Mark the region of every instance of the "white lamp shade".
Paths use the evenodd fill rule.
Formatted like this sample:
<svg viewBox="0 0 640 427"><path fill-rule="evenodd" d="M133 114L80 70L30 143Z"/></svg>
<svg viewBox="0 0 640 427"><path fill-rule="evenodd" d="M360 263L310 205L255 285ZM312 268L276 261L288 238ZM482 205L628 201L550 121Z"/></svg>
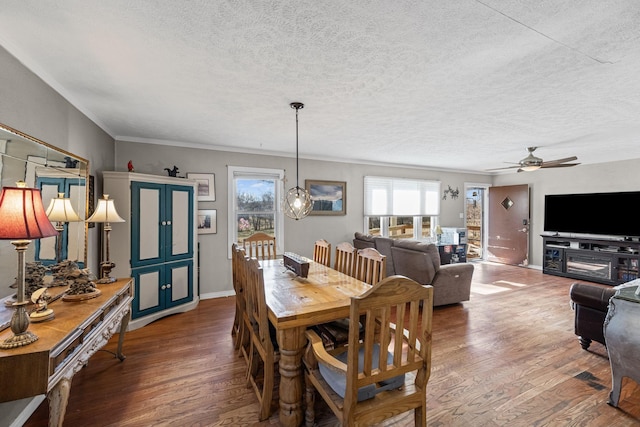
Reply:
<svg viewBox="0 0 640 427"><path fill-rule="evenodd" d="M92 216L86 220L89 222L108 223L120 222L124 222L125 220L119 216L115 208L113 199L109 199L109 195L104 193L103 198L98 200L98 204Z"/></svg>
<svg viewBox="0 0 640 427"><path fill-rule="evenodd" d="M64 193L59 193L57 198L52 199L46 212L47 216L51 222L78 222L82 220L73 209L70 198L64 198Z"/></svg>

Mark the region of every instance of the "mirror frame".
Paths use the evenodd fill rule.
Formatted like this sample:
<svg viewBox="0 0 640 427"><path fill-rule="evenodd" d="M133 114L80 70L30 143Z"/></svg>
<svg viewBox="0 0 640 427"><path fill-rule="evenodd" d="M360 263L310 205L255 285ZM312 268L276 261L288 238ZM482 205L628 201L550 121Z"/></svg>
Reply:
<svg viewBox="0 0 640 427"><path fill-rule="evenodd" d="M90 198L90 174L89 161L86 159L75 154L59 148L4 124L0 122L0 130L13 134L18 137L42 146L46 149L56 152L62 155L67 156L84 163L86 167L83 175L81 172L78 176L85 179L85 218L89 218ZM85 267L88 266L88 225L86 221L84 223L84 249L83 260ZM28 158L23 159L18 159L28 162ZM1 156L5 153L0 153Z"/></svg>

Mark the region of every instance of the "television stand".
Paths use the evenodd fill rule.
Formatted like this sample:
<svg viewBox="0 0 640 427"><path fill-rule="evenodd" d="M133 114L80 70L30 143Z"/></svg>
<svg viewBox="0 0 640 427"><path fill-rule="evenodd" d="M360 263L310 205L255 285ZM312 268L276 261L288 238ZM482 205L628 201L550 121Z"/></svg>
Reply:
<svg viewBox="0 0 640 427"><path fill-rule="evenodd" d="M543 273L585 280L605 284L616 285L639 278L640 242L624 240L624 241L606 239L551 236L544 235L543 240Z"/></svg>

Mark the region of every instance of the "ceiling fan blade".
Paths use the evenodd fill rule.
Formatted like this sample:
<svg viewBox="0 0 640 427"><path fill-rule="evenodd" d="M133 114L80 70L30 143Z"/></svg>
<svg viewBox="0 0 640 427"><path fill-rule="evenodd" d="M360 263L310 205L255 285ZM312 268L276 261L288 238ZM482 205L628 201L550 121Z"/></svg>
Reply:
<svg viewBox="0 0 640 427"><path fill-rule="evenodd" d="M551 164L545 164L541 165L541 168L553 168L566 167L570 167L575 166L581 164L579 163L560 163L556 164L555 163Z"/></svg>
<svg viewBox="0 0 640 427"><path fill-rule="evenodd" d="M577 156L572 156L570 157L548 161L543 161L543 166L547 166L552 165L565 163L577 160Z"/></svg>
<svg viewBox="0 0 640 427"><path fill-rule="evenodd" d="M522 167L518 164L517 164L513 166L502 167L500 168L486 169L486 171L495 171L511 169L515 168L519 168Z"/></svg>

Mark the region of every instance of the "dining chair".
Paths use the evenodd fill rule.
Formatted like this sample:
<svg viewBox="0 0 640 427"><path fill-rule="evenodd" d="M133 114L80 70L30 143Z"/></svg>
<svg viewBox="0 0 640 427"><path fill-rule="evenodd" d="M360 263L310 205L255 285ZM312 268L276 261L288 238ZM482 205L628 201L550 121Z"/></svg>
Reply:
<svg viewBox="0 0 640 427"><path fill-rule="evenodd" d="M279 353L275 337L275 330L268 320L268 312L265 295L263 270L257 259L254 257L247 260L247 310L251 322L250 337L249 360L247 375L247 386L253 388L260 405L259 420L264 421L271 415L274 406L277 406L276 395L276 375L279 359Z"/></svg>
<svg viewBox="0 0 640 427"><path fill-rule="evenodd" d="M244 260L246 256L245 250L234 242L232 245L232 281L236 299L235 304L235 312L234 321L231 332L234 343L234 347L238 351L242 342L247 338L247 331L244 320L246 308L245 295L245 287Z"/></svg>
<svg viewBox="0 0 640 427"><path fill-rule="evenodd" d="M357 251L355 247L348 242L341 242L336 247L336 254L334 266L334 269L348 275L353 277L355 266L355 259Z"/></svg>
<svg viewBox="0 0 640 427"><path fill-rule="evenodd" d="M247 254L250 258L255 257L262 260L271 259L276 259L276 244L275 237L262 232L258 232L242 240L242 245L247 252Z"/></svg>
<svg viewBox="0 0 640 427"><path fill-rule="evenodd" d="M348 345L334 350L326 350L320 337L311 328L306 331L308 346L303 359L305 367L305 391L307 425L311 425L315 417L314 404L317 391L343 426L371 425L410 410L414 410L414 422L416 426L426 426L426 388L431 370L432 286L424 286L404 276L391 276L379 282L362 295L351 298L349 340ZM366 331L362 340L357 325L361 315L365 319Z"/></svg>
<svg viewBox="0 0 640 427"><path fill-rule="evenodd" d="M249 270L250 258L246 254L243 248L239 248L242 255L238 254L238 274L242 284L242 294L243 300L241 301L242 309L240 323L240 334L237 338L237 341L235 346L239 356L243 358L248 367L250 365L251 353L251 332L254 328L254 323L251 311L249 309Z"/></svg>
<svg viewBox="0 0 640 427"><path fill-rule="evenodd" d="M374 248L359 249L356 255L356 262L353 277L371 285L375 284L386 277L386 256L383 255Z"/></svg>
<svg viewBox="0 0 640 427"><path fill-rule="evenodd" d="M319 239L314 244L313 261L322 264L330 268L331 260L331 244L324 239Z"/></svg>

